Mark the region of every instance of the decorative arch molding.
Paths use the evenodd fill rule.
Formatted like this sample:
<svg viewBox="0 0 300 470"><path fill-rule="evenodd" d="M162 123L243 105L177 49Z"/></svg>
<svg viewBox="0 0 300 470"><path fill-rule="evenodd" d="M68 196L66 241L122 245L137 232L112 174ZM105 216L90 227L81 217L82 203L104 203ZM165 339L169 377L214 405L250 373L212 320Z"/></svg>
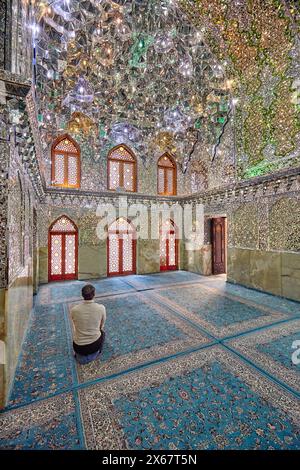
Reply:
<svg viewBox="0 0 300 470"><path fill-rule="evenodd" d="M53 143L51 147L51 185L65 188L79 188L81 176L80 148L76 141L67 134L58 137Z"/></svg>
<svg viewBox="0 0 300 470"><path fill-rule="evenodd" d="M68 216L64 214L62 214L54 220L51 224L49 228L49 232L54 232L59 231L73 233L78 232L78 228L74 221Z"/></svg>
<svg viewBox="0 0 300 470"><path fill-rule="evenodd" d="M119 144L111 149L108 154L107 175L107 186L108 190L116 191L116 190L120 189L127 192L137 192L137 160L135 155L131 149L125 144Z"/></svg>

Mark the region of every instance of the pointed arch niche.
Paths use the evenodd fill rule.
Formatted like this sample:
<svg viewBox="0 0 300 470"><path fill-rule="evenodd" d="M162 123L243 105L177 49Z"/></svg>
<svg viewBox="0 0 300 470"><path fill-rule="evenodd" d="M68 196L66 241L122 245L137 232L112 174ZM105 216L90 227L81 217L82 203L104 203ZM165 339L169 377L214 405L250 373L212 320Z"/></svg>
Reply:
<svg viewBox="0 0 300 470"><path fill-rule="evenodd" d="M132 192L136 192L137 188L137 167L136 158L134 154L124 143L115 147L109 152L108 157L107 173L108 189L111 190L116 190L120 188L124 191Z"/></svg>
<svg viewBox="0 0 300 470"><path fill-rule="evenodd" d="M172 156L168 153L164 153L158 160L157 178L157 187L158 195L164 195L171 196L176 195L177 191L177 171L176 164Z"/></svg>
<svg viewBox="0 0 300 470"><path fill-rule="evenodd" d="M49 229L48 240L48 276L49 282L52 281L73 280L78 278L78 229L74 222L66 216L62 215L52 223Z"/></svg>
<svg viewBox="0 0 300 470"><path fill-rule="evenodd" d="M53 142L51 150L51 185L66 188L80 188L80 147L71 137L66 134L59 137Z"/></svg>

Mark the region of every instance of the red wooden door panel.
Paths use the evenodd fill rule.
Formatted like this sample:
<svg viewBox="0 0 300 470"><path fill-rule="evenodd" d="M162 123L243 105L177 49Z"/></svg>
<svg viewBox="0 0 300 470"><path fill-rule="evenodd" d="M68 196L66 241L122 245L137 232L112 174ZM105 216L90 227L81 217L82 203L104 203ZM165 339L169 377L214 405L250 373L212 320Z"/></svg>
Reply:
<svg viewBox="0 0 300 470"><path fill-rule="evenodd" d="M49 258L49 281L54 280L58 280L62 278L63 272L63 255L62 257L63 249L63 235L58 233L59 234L50 234Z"/></svg>
<svg viewBox="0 0 300 470"><path fill-rule="evenodd" d="M225 218L221 217L212 219L212 268L213 274L222 274L226 272L226 260L225 237Z"/></svg>
<svg viewBox="0 0 300 470"><path fill-rule="evenodd" d="M51 233L49 236L50 239L49 244L49 281L72 280L77 278L77 234L59 233Z"/></svg>
<svg viewBox="0 0 300 470"><path fill-rule="evenodd" d="M176 237L176 232L172 221L169 222L169 227L161 230L160 235L160 271L178 270L178 241Z"/></svg>
<svg viewBox="0 0 300 470"><path fill-rule="evenodd" d="M77 279L78 275L78 232L76 226L66 216L62 216L53 223L49 230L48 252L48 277L49 281L56 281Z"/></svg>
<svg viewBox="0 0 300 470"><path fill-rule="evenodd" d="M136 262L136 244L134 228L125 220L120 219L112 224L109 229L107 241L108 259L107 266L108 264L108 276L134 274L136 270L135 268Z"/></svg>

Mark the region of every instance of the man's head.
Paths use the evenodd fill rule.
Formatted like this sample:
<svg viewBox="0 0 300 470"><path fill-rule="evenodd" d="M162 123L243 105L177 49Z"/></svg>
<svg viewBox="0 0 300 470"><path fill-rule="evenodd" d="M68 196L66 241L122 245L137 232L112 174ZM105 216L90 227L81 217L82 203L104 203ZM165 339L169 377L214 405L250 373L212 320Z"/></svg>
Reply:
<svg viewBox="0 0 300 470"><path fill-rule="evenodd" d="M85 301L86 300L92 300L94 298L95 294L95 287L89 283L82 288L82 295Z"/></svg>

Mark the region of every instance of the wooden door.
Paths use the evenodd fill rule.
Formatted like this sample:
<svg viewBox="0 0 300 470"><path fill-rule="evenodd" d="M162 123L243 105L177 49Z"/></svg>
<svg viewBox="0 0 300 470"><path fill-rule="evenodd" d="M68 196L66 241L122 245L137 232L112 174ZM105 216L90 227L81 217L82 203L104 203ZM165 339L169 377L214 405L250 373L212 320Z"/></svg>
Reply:
<svg viewBox="0 0 300 470"><path fill-rule="evenodd" d="M225 219L226 218L222 217L212 219L212 268L213 274L222 274L226 272L226 248L225 244L226 242L225 223Z"/></svg>
<svg viewBox="0 0 300 470"><path fill-rule="evenodd" d="M127 275L135 273L136 248L135 231L131 224L125 219L119 219L111 225L108 232L107 246L108 250L108 276L121 275Z"/></svg>
<svg viewBox="0 0 300 470"><path fill-rule="evenodd" d="M73 280L78 278L78 233L77 228L73 222L65 216L62 216L53 223L49 230L49 262L48 260L49 268L49 281Z"/></svg>
<svg viewBox="0 0 300 470"><path fill-rule="evenodd" d="M174 224L172 221L167 221L166 224L167 224L160 232L160 271L178 270L178 241L176 236L176 232Z"/></svg>

